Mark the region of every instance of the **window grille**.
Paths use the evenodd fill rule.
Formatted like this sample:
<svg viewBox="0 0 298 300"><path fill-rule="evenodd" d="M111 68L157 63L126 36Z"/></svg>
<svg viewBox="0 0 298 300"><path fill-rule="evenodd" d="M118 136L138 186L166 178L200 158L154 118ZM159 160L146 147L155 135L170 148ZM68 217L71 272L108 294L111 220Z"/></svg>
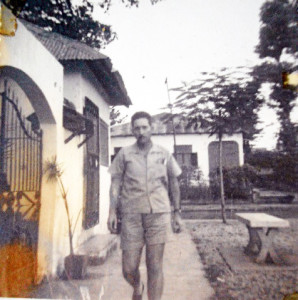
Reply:
<svg viewBox="0 0 298 300"><path fill-rule="evenodd" d="M189 166L196 167L198 166L198 162L197 153L193 153L192 150L192 145L176 145L175 150L176 148L176 152L175 156L177 161L180 166L184 166L191 167Z"/></svg>

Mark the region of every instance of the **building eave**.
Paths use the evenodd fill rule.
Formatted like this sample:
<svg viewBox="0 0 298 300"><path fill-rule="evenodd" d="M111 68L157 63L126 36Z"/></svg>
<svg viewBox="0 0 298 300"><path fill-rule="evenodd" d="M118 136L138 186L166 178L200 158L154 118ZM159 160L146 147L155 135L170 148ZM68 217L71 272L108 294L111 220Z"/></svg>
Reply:
<svg viewBox="0 0 298 300"><path fill-rule="evenodd" d="M112 71L112 64L109 58L102 60L91 60L85 61L86 64L93 73L97 79L102 85L109 97L108 102L111 106L125 105L127 107L132 104L132 103L128 95L120 73L117 71Z"/></svg>
<svg viewBox="0 0 298 300"><path fill-rule="evenodd" d="M118 71L112 71L113 67L110 58L104 55L97 50L83 43L58 33L47 31L40 27L26 21L22 20L21 21L25 26L44 46L63 66L65 62L69 63L81 61L85 63L95 76L105 90L108 96L107 103L112 106L123 105L128 106L132 104L132 103L127 93L124 83L120 74Z"/></svg>

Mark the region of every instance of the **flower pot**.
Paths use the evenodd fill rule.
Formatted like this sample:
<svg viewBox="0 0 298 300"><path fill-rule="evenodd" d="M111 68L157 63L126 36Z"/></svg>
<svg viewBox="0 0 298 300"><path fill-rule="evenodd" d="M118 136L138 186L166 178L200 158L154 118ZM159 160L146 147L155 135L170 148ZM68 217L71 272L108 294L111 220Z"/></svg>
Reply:
<svg viewBox="0 0 298 300"><path fill-rule="evenodd" d="M88 257L85 255L68 255L64 260L64 264L66 279L83 279L86 275L87 266L88 262Z"/></svg>

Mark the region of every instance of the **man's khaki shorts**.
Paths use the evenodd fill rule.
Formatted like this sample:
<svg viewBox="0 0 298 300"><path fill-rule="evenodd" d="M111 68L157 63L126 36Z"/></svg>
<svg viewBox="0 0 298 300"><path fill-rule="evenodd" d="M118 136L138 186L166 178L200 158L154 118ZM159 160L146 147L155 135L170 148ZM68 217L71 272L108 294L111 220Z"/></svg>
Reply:
<svg viewBox="0 0 298 300"><path fill-rule="evenodd" d="M171 225L171 213L158 213L146 214L136 213L134 214L123 214L121 224L121 249L126 250L142 248L145 244L150 245L166 243L170 238L173 233Z"/></svg>

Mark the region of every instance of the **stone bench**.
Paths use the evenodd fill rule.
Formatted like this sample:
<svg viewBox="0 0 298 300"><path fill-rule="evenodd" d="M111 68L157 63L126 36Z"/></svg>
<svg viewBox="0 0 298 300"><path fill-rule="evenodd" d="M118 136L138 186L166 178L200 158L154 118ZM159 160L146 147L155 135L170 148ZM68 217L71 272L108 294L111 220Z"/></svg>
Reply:
<svg viewBox="0 0 298 300"><path fill-rule="evenodd" d="M269 200L269 199L278 201L280 203L289 204L293 202L295 198L295 194L290 192L286 193L288 192L275 191L258 189L259 188L253 188L252 192L252 196L253 202L257 203L258 202L263 199L264 200Z"/></svg>
<svg viewBox="0 0 298 300"><path fill-rule="evenodd" d="M255 256L255 261L258 263L265 263L268 259L277 264L283 263L277 254L274 249L273 244L274 237L280 228L286 228L290 226L289 221L264 213L236 213L237 219L246 225L248 229L249 233L249 242L245 249L246 254Z"/></svg>

